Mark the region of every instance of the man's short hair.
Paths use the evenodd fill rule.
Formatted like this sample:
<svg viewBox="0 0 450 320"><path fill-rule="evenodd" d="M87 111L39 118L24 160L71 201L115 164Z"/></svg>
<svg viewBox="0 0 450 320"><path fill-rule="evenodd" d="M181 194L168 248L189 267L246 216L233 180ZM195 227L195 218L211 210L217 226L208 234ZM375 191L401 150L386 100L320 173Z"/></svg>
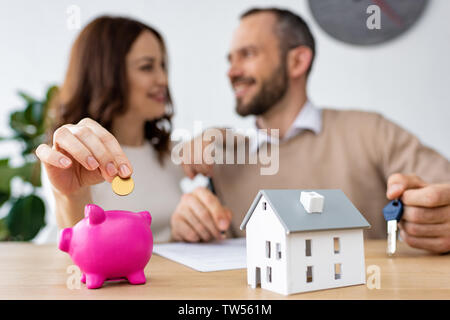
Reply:
<svg viewBox="0 0 450 320"><path fill-rule="evenodd" d="M301 45L309 47L312 52L312 56L311 63L307 71L307 76L310 73L313 63L315 55L315 40L306 22L298 15L288 10L272 7L268 8L252 8L248 10L241 15L240 19L259 13L274 13L277 19L277 23L274 31L280 42L280 50L283 58L285 58L289 50Z"/></svg>

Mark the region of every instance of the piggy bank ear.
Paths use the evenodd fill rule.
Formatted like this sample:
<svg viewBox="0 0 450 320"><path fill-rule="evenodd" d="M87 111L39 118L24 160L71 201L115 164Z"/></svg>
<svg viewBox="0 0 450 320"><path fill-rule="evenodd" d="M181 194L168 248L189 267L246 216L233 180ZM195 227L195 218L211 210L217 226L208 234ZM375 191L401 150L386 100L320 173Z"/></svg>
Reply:
<svg viewBox="0 0 450 320"><path fill-rule="evenodd" d="M89 224L94 225L102 223L105 220L106 216L104 210L100 207L96 205L92 204L89 204L85 206L85 217L88 217L89 223Z"/></svg>
<svg viewBox="0 0 450 320"><path fill-rule="evenodd" d="M144 212L139 212L139 214L143 216L147 221L149 226L151 225L152 218L149 212L147 211L142 211Z"/></svg>

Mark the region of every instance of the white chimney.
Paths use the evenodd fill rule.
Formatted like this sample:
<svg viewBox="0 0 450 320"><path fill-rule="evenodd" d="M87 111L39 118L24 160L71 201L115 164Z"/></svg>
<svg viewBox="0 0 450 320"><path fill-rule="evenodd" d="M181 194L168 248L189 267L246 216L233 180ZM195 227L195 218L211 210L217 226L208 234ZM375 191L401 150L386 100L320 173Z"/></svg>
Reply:
<svg viewBox="0 0 450 320"><path fill-rule="evenodd" d="M321 195L316 192L312 191L302 191L300 197L300 201L303 206L308 213L320 213L323 211L324 201L324 196Z"/></svg>

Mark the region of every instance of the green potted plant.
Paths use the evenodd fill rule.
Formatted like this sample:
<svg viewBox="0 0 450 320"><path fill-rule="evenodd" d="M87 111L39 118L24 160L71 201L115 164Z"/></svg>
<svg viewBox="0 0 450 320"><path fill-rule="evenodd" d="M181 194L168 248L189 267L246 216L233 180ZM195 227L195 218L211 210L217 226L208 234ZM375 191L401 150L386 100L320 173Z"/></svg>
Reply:
<svg viewBox="0 0 450 320"><path fill-rule="evenodd" d="M0 143L6 141L15 141L21 144L21 148L22 165L18 166L12 166L11 162L11 158L6 158L0 159L0 208L5 206L9 207L9 212L0 221L0 241L28 241L34 238L42 227L45 225L45 206L43 201L36 192L37 188L41 187L40 168L40 164L34 152L38 145L45 141L45 137L47 113L49 106L49 102L57 90L57 86L51 86L47 91L43 100L38 100L23 92L19 92L25 103L25 107L21 110L15 111L10 114L10 126L13 132L12 136L6 137L0 137ZM20 177L25 183L31 184L32 188L30 193L25 195L14 196L11 189L11 180L16 177Z"/></svg>

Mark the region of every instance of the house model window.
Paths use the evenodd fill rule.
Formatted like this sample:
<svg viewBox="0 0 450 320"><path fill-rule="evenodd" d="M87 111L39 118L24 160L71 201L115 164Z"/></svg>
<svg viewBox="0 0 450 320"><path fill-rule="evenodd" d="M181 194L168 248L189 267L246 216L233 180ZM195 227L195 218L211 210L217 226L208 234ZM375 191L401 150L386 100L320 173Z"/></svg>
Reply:
<svg viewBox="0 0 450 320"><path fill-rule="evenodd" d="M311 241L312 240L308 239L306 240L305 241L305 255L307 256L311 256Z"/></svg>
<svg viewBox="0 0 450 320"><path fill-rule="evenodd" d="M280 243L276 243L276 256L279 261L281 258L282 253L281 252L281 245Z"/></svg>
<svg viewBox="0 0 450 320"><path fill-rule="evenodd" d="M268 283L272 282L272 268L268 266L267 269L267 282L270 282Z"/></svg>
<svg viewBox="0 0 450 320"><path fill-rule="evenodd" d="M334 265L335 273L335 279L338 280L336 279L341 279L341 275L342 269L341 263L338 263Z"/></svg>
<svg viewBox="0 0 450 320"><path fill-rule="evenodd" d="M340 252L340 244L339 237L335 237L333 238L334 240L334 253L336 254Z"/></svg>
<svg viewBox="0 0 450 320"><path fill-rule="evenodd" d="M267 210L267 203L265 202L262 203L263 210Z"/></svg>
<svg viewBox="0 0 450 320"><path fill-rule="evenodd" d="M271 255L270 248L271 250L270 245L270 241L266 241L266 257L269 258L270 258Z"/></svg>
<svg viewBox="0 0 450 320"><path fill-rule="evenodd" d="M314 267L311 266L307 266L306 277L306 281L307 283L311 283L313 280L312 268Z"/></svg>

